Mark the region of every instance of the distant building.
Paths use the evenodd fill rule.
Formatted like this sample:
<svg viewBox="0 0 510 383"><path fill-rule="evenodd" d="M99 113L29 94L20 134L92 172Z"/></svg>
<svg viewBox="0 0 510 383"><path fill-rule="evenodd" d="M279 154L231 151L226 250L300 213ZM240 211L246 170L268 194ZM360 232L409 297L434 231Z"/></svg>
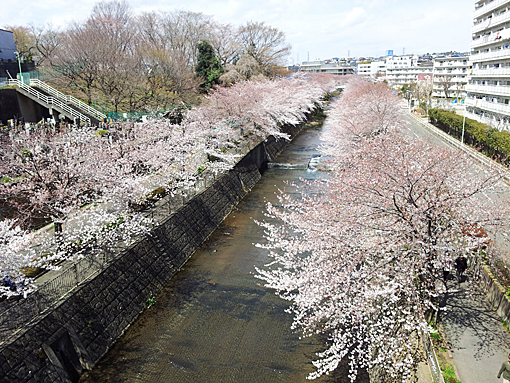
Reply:
<svg viewBox="0 0 510 383"><path fill-rule="evenodd" d="M471 67L471 62L469 61L469 57L462 54L452 54L435 57L434 61L433 72L434 77L432 97L439 98L462 98L466 96L466 86L468 82L468 77Z"/></svg>
<svg viewBox="0 0 510 383"><path fill-rule="evenodd" d="M356 74L356 67L351 65L345 61L338 59L331 59L329 60L320 60L304 62L301 65L301 71L313 72L322 73L328 73L341 75Z"/></svg>
<svg viewBox="0 0 510 383"><path fill-rule="evenodd" d="M491 125L499 129L510 130L510 0L476 0L475 4L474 19L472 30L471 54L472 70L467 87L467 93L466 106L467 116Z"/></svg>
<svg viewBox="0 0 510 383"><path fill-rule="evenodd" d="M0 62L14 62L16 59L15 51L18 50L14 41L13 32L1 29L0 30Z"/></svg>
<svg viewBox="0 0 510 383"><path fill-rule="evenodd" d="M390 56L386 58L386 79L389 85L394 89L399 89L405 84L410 84L418 81L418 76L433 76L433 61L427 58L422 58L417 55L406 55L402 56Z"/></svg>
<svg viewBox="0 0 510 383"><path fill-rule="evenodd" d="M358 64L357 74L369 80L375 81L379 79L385 79L387 70L386 69L386 60L382 59L384 60L366 61L362 62Z"/></svg>

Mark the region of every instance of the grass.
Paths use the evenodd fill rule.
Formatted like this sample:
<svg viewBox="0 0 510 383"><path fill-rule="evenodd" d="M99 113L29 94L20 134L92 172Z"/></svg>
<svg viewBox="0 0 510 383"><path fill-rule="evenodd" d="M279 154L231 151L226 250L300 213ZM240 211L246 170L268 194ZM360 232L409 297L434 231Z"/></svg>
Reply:
<svg viewBox="0 0 510 383"><path fill-rule="evenodd" d="M148 298L146 302L147 306L147 308L149 308L153 306L156 302L156 299L154 298Z"/></svg>
<svg viewBox="0 0 510 383"><path fill-rule="evenodd" d="M441 367L442 373L445 380L445 383L462 383L456 377L454 368L452 364L446 363L443 365L442 363Z"/></svg>
<svg viewBox="0 0 510 383"><path fill-rule="evenodd" d="M431 323L431 325L436 331L430 333L430 337L434 346L438 359L443 377L446 383L461 383L461 381L457 378L454 366L448 351L447 345L441 330Z"/></svg>

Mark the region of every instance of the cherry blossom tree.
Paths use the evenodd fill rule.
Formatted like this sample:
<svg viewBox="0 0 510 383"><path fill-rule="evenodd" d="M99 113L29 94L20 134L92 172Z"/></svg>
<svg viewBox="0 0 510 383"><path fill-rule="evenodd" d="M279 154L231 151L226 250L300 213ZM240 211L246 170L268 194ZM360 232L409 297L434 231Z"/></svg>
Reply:
<svg viewBox="0 0 510 383"><path fill-rule="evenodd" d="M0 284L0 297L16 295L23 293L27 293L34 289L33 283L33 279L26 277L22 270L30 264L31 264L35 256L34 252L30 247L33 236L22 230L20 226L17 226L13 220L6 219L0 222L0 276L2 280Z"/></svg>
<svg viewBox="0 0 510 383"><path fill-rule="evenodd" d="M307 378L315 379L336 369L345 358L350 366L350 379L354 381L360 369L367 369L375 382L407 381L413 373L419 339L427 330L424 318L428 311L438 309L437 298L445 289L443 268L460 253L466 253L475 260L481 255L472 251L479 239L470 232L483 229L492 235L508 227L510 213L508 202L498 196L500 175L496 169L482 169L459 151L436 147L427 142L406 137L400 131L399 107L390 94L378 84L370 85L356 81L357 85L350 84L331 112L332 120L326 128L324 149L330 158L332 170L324 180L295 185L301 193L299 198L281 193L278 206L267 204L268 220L260 223L265 229L267 241L259 246L268 250L273 261L264 268L257 269L259 278L292 304L289 310L294 316L293 329L300 329L305 337L320 333L328 334L327 346L314 363L317 369ZM364 104L356 105L356 99Z"/></svg>
<svg viewBox="0 0 510 383"><path fill-rule="evenodd" d="M65 129L57 133L52 127L34 129L30 129L12 132L10 144L2 148L0 155L0 173L3 177L0 186L0 196L4 203L10 206L18 212L18 218L27 226L33 224L34 220L50 220L57 223L62 222L68 213L85 204L94 201L99 192L97 182L92 169L84 165L86 158L91 158L94 149L92 145L91 133L77 128Z"/></svg>
<svg viewBox="0 0 510 383"><path fill-rule="evenodd" d="M287 139L288 135L281 130L283 126L300 124L317 108L323 107L323 93L333 91L339 84L334 77L312 76L259 82L245 81L228 88L218 88L210 92L202 104L188 111L179 124L156 118L143 123L128 122L105 125L97 131L75 127L56 129L50 127L12 132L10 143L0 149L0 200L17 211L18 222L6 221L0 241L7 247L0 277L21 278L26 267L54 267L62 260L84 256L95 257L102 253L110 253L123 244L127 244L148 233L154 223L138 211L148 206L148 202L166 194L171 196L186 194L206 172L216 174L231 169L240 157L239 150L245 144L258 143L272 135L278 139ZM36 218L46 223L53 221L59 234L55 236L42 233L35 234L24 230L39 227L33 223ZM37 253L29 247L37 242ZM18 254L21 243L26 251ZM24 285L21 279L15 285ZM154 193L163 189L164 193Z"/></svg>

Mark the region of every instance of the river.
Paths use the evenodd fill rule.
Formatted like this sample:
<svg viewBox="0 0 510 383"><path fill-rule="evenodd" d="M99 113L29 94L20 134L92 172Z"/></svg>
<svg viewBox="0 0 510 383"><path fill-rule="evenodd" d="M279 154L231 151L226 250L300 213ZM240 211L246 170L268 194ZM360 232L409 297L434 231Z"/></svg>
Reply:
<svg viewBox="0 0 510 383"><path fill-rule="evenodd" d="M277 203L275 194L279 189L288 188L287 181L297 181L301 178L314 179L325 175L321 171L307 170L310 159L319 155L317 147L320 142L321 124L308 124L264 173L262 179L156 298L156 303L141 315L93 370L86 373L79 382L134 382L138 383L209 382L263 383L286 382L293 383L306 382L306 376L315 369L311 363L316 358L315 353L322 350L325 339L311 338L300 339L299 334L291 330L292 316L284 311L289 304L275 295L274 291L265 289L254 276L256 266L262 266L268 262L267 252L252 245L263 241L263 231L253 220L263 220L266 201ZM348 383L348 366L343 366L330 375L315 381L322 383ZM364 375L357 382L369 382Z"/></svg>

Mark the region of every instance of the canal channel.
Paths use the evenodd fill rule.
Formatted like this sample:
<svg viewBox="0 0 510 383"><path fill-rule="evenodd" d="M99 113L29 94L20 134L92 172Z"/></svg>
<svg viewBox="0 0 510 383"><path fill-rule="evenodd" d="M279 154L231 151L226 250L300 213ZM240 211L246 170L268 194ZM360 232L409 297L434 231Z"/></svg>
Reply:
<svg viewBox="0 0 510 383"><path fill-rule="evenodd" d="M287 182L324 177L325 173L312 167L320 153L317 148L320 143L321 123L307 124L303 130L268 167L260 181L217 230L193 256L184 267L159 294L154 305L146 310L111 349L97 366L82 377L80 382L119 382L140 383L207 382L266 383L283 382L296 383L308 381L305 377L314 370L312 362L323 348L325 339L320 337L300 339L299 333L291 330L292 316L284 311L289 303L282 300L271 290L265 289L255 277L255 267L261 267L268 262L267 251L253 246L264 241L263 231L254 221L264 219L265 204L269 201L277 204L276 194L280 188L290 190ZM348 383L348 366L343 366L332 374L318 379L318 383ZM367 376L361 376L357 382L368 382Z"/></svg>

